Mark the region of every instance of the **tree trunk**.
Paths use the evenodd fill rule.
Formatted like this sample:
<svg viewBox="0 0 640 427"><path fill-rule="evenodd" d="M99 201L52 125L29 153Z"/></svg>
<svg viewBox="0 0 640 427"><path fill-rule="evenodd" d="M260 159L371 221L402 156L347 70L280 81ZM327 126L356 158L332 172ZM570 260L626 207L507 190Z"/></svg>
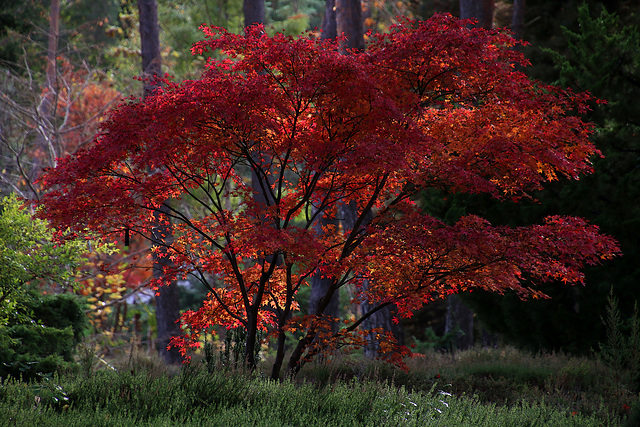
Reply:
<svg viewBox="0 0 640 427"><path fill-rule="evenodd" d="M311 283L311 293L309 301L309 313L316 313L319 305L320 299L327 295L333 281L329 278L322 278L320 274L316 273L312 278ZM334 292L330 301L322 314L333 317L339 318L339 304L340 300L339 296L339 292ZM331 329L335 334L338 330L338 322L332 322Z"/></svg>
<svg viewBox="0 0 640 427"><path fill-rule="evenodd" d="M294 296L294 291L291 280L293 269L293 265L287 265L287 294L283 312L282 312L278 321L278 335L276 352L276 356L272 370L271 379L275 380L279 379L280 372L284 357L286 338L284 328L289 317Z"/></svg>
<svg viewBox="0 0 640 427"><path fill-rule="evenodd" d="M160 43L159 38L159 28L157 12L157 0L138 0L140 33L141 41L142 67L143 77L148 79L153 77L162 75ZM146 97L152 94L156 90L156 86L152 81L146 80L144 86L144 96Z"/></svg>
<svg viewBox="0 0 640 427"><path fill-rule="evenodd" d="M447 310L445 332L457 331L455 343L457 348L462 349L472 347L474 338L473 336L474 314L456 295L452 295L447 300ZM495 4L494 0L460 0L460 17L464 19L477 19L477 27L488 29L493 28L493 23Z"/></svg>
<svg viewBox="0 0 640 427"><path fill-rule="evenodd" d="M289 358L287 370L291 376L295 376L299 371L302 366L301 360L304 353L309 346L317 336L317 331L310 329L308 329L305 336L298 341L298 343ZM337 289L334 292L333 281L326 294L322 296L318 302L318 307L315 313L317 315L324 313L326 313L326 309Z"/></svg>
<svg viewBox="0 0 640 427"><path fill-rule="evenodd" d="M276 357L273 364L272 368L271 379L274 380L278 380L280 376L281 369L284 358L285 347L286 341L286 335L283 333L279 333L277 340L276 349ZM281 325L279 329L282 329Z"/></svg>
<svg viewBox="0 0 640 427"><path fill-rule="evenodd" d="M364 49L364 43L360 0L326 0L322 37L324 39L332 39L343 33L348 37L343 45L343 49L355 48ZM309 314L317 313L320 299L327 295L333 282L331 278L321 278L319 274L315 274L312 278L311 285L311 294L309 304ZM339 319L339 292L334 292L327 306L321 313ZM333 224L337 225L338 221L329 219L322 214L316 226L316 231L321 232L321 225ZM332 330L337 333L338 323L332 325Z"/></svg>
<svg viewBox="0 0 640 427"><path fill-rule="evenodd" d="M392 319L397 315L397 310L392 304L377 311L364 321L362 327L366 330L378 328L391 332L398 343L403 344L404 340L404 335L401 326L393 323ZM364 349L364 355L369 358L373 359L379 355L380 343L380 339L375 332L367 334L367 344ZM344 228L349 229L353 228L357 219L357 212L354 205L343 205L340 210ZM371 305L365 302L360 305L362 315L374 309L377 305ZM366 290L368 287L366 280L362 287ZM370 222L372 218L368 217L365 222Z"/></svg>
<svg viewBox="0 0 640 427"><path fill-rule="evenodd" d="M494 0L460 0L460 18L465 19L478 19L477 26L482 28L489 29L493 28L493 23L495 4Z"/></svg>
<svg viewBox="0 0 640 427"><path fill-rule="evenodd" d="M447 300L447 310L445 328L445 334L450 333L455 333L455 341L454 339L455 348L462 350L472 347L474 343L474 314L457 295L450 295Z"/></svg>
<svg viewBox="0 0 640 427"><path fill-rule="evenodd" d="M244 355L245 365L251 371L256 368L255 351L257 343L257 310L260 309L256 307L256 313L253 313L252 307L247 309L247 333L245 343L245 351ZM245 28L257 24L264 24L265 18L265 7L264 0L243 0L243 11ZM259 177L255 170L252 170L251 181L254 194L254 199L256 203L264 205L271 203L269 195L264 192L260 185L260 181L263 177ZM262 165L267 163L262 157L261 153L257 153L253 159L257 164ZM264 259L256 262L272 262L274 259ZM269 185L266 181L263 185ZM265 170L261 166L260 170Z"/></svg>
<svg viewBox="0 0 640 427"><path fill-rule="evenodd" d="M246 333L245 346L244 359L246 368L251 372L253 372L257 365L257 361L255 357L255 351L257 344L257 314L258 308L247 313L247 325L248 325Z"/></svg>
<svg viewBox="0 0 640 427"><path fill-rule="evenodd" d="M312 314L317 313L320 301L329 291L333 281L332 278L323 278L318 272L311 277L311 293L309 301L309 313ZM339 318L339 292L334 292L330 301L326 308L321 313L335 318ZM339 221L336 219L327 218L325 214L321 213L314 227L317 233L322 233L322 226L330 225L332 224L338 227ZM332 332L336 333L338 330L338 322L333 322L331 326Z"/></svg>
<svg viewBox="0 0 640 427"><path fill-rule="evenodd" d="M264 0L243 0L243 10L245 27L257 24L264 24L265 20L265 7Z"/></svg>
<svg viewBox="0 0 640 427"><path fill-rule="evenodd" d="M347 39L340 43L344 53L349 49L355 49L360 51L364 51L364 40L362 16L362 9L361 0L335 0L335 11L336 29L338 35L344 35Z"/></svg>
<svg viewBox="0 0 640 427"><path fill-rule="evenodd" d="M336 25L336 13L335 0L326 0L325 9L322 27L322 31L321 38L326 40L329 39L334 39L338 36Z"/></svg>
<svg viewBox="0 0 640 427"><path fill-rule="evenodd" d="M341 42L342 53L347 53L352 48L363 52L365 48L364 42L361 0L327 0L324 18L322 39L334 38L339 35L343 35L347 38ZM325 297L330 290L333 280L329 278L322 279L318 274L312 278L312 291L310 301L310 313L315 313L321 299ZM398 327L391 329L392 312L390 308L379 311L370 317L363 325L367 329L379 327L393 331L396 336L402 340L401 332ZM349 229L354 226L357 214L354 206L346 205L340 205L339 215L345 229ZM321 314L339 318L339 292L335 291L332 296L327 306ZM379 343L374 336L369 336L370 345L365 349L365 354L369 356L378 354ZM332 325L333 333L337 332L338 323ZM294 366L293 360L290 360L289 367ZM365 310L373 308L368 306L361 307Z"/></svg>
<svg viewBox="0 0 640 427"><path fill-rule="evenodd" d="M181 357L177 348L167 349L172 336L178 336L181 332L177 322L180 316L179 297L179 290L177 284L174 280L171 284L159 287L155 295L157 335L157 347L158 353L167 364L175 364L181 361ZM163 276L165 268L172 265L165 247L173 243L173 235L170 221L166 214L168 209L162 208L155 215L156 226L154 228L153 246L158 248L153 254L153 278L157 279Z"/></svg>
<svg viewBox="0 0 640 427"><path fill-rule="evenodd" d="M512 12L512 21L511 28L514 34L514 37L520 40L523 40L524 28L525 0L514 0Z"/></svg>
<svg viewBox="0 0 640 427"><path fill-rule="evenodd" d="M322 278L320 274L316 272L311 279L311 293L309 301L309 314L317 313L320 300L328 292L332 282L331 278ZM335 0L326 0L322 28L321 39L326 40L334 39L337 37L336 10ZM335 291L329 304L325 310L326 315L339 318L339 293ZM322 229L321 226L331 223L337 224L337 221L328 220L324 214L320 214L315 226L316 232L321 233ZM336 323L332 325L332 330L337 332L338 324Z"/></svg>
<svg viewBox="0 0 640 427"><path fill-rule="evenodd" d="M159 355L167 364L174 364L179 362L181 358L177 348L167 349L171 337L181 333L177 323L180 315L179 304L179 290L175 281L168 285L160 287L155 296L157 333L157 347ZM156 0L138 0L143 76L148 79L162 75L157 6ZM164 274L164 268L170 265L170 261L167 255L166 246L170 245L173 239L171 223L167 213L168 208L164 207L154 214L156 224L152 241L152 246L160 248L153 255L153 276L155 280ZM148 97L158 88L154 80L146 80L144 86L144 96Z"/></svg>
<svg viewBox="0 0 640 427"><path fill-rule="evenodd" d="M375 328L379 328L392 333L398 344L404 345L404 333L401 326L393 323L392 319L397 316L397 309L392 305L383 308L371 315L368 319L363 322L363 329L367 330L371 330ZM374 359L380 355L380 346L381 342L376 333L367 333L367 344L364 348L364 354L366 358ZM364 302L361 306L364 314L375 307Z"/></svg>

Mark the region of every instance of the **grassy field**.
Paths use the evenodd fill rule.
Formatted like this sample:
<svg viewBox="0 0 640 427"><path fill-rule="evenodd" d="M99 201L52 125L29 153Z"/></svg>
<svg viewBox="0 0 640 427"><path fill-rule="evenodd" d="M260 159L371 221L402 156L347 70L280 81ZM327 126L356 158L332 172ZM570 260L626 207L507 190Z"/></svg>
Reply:
<svg viewBox="0 0 640 427"><path fill-rule="evenodd" d="M336 359L326 364L308 364L294 381L271 382L258 373L250 375L199 362L172 372L150 359L142 358L124 363L115 370L88 371L58 376L29 384L9 380L0 385L0 425L23 426L176 426L369 426L595 426L640 425L638 396L628 391L614 372L593 359L568 357L560 355L531 355L509 348L469 350L452 355L433 353L410 361L410 371L406 372L376 362L363 362L359 357Z"/></svg>

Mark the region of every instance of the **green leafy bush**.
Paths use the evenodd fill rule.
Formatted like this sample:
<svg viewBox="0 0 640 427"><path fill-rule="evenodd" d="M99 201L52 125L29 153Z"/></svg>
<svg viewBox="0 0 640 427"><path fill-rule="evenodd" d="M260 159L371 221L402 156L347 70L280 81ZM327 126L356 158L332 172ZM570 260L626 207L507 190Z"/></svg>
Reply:
<svg viewBox="0 0 640 427"><path fill-rule="evenodd" d="M70 294L42 296L37 286L42 284L51 285L58 289L64 289L73 285L77 269L82 262L84 242L72 241L63 244L54 241L53 232L44 221L33 218L14 194L0 200L0 378L12 377L27 379L38 379L57 371L70 369L73 365L73 353L81 338L87 322L83 308L76 297Z"/></svg>
<svg viewBox="0 0 640 427"><path fill-rule="evenodd" d="M26 305L34 318L32 322L0 327L0 378L11 376L15 378L32 379L38 379L57 371L74 369L73 357L75 349L81 338L82 333L86 325L86 318L79 300L71 295L53 295L37 299L33 297Z"/></svg>
<svg viewBox="0 0 640 427"><path fill-rule="evenodd" d="M15 195L11 195L0 200L0 326L28 322L32 320L32 314L27 305L33 300L34 294L30 285L45 283L61 288L73 286L77 268L82 262L82 255L84 251L84 242L72 241L62 244L53 241L53 232L46 222L32 217Z"/></svg>

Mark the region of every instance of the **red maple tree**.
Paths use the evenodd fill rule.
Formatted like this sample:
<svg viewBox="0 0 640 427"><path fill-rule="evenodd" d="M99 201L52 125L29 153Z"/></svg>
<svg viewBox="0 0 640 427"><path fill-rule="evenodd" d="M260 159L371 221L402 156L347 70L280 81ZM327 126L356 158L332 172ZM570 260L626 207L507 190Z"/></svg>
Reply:
<svg viewBox="0 0 640 427"><path fill-rule="evenodd" d="M285 332L298 331L300 338L287 364L292 374L316 354L327 349L362 345L368 334L359 329L370 314L393 303L402 317L437 298L476 287L500 293L513 289L522 297L544 297L531 283L559 280L573 284L582 282L581 268L619 254L616 242L580 218L550 217L543 224L520 228L493 226L477 216L465 216L452 226L424 214L413 197L425 188L435 187L452 192L487 193L499 199L529 197L530 192L559 177L574 178L591 171L589 157L599 154L588 138L593 126L576 116L587 108L589 94L577 94L532 81L514 67L528 62L513 48L514 40L503 32L473 28L450 15L437 15L425 22L404 20L387 34L371 36L367 51L341 55L337 43L310 37L266 36L260 27L249 28L244 35L230 34L223 29L204 27L206 39L192 47L195 54L221 49L226 59L210 59L201 79L170 83L145 101L132 99L115 110L96 136L94 146L64 160L44 178L51 190L42 200L42 214L56 227L121 239L125 229L151 240L157 215L172 223L174 237L163 250L172 261L157 286L179 277L199 281L210 290L201 310L183 313L185 335L172 341L186 353L212 325L246 328L246 363L254 368L257 330L267 330L277 341L272 377L278 378L284 358ZM350 285L354 303L367 302L370 309L333 332L323 311L335 291ZM302 317L295 296L317 270L333 282L315 312ZM313 227L319 215L337 219L340 204L352 205L357 217L351 229L332 222L320 231ZM390 337L380 348L381 357L397 363L409 352Z"/></svg>

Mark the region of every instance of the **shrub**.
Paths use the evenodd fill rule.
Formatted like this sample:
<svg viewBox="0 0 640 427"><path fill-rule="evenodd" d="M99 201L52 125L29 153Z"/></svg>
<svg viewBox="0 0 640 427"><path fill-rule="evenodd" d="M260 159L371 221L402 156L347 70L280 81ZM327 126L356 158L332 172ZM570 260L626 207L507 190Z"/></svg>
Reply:
<svg viewBox="0 0 640 427"><path fill-rule="evenodd" d="M73 355L86 324L86 319L82 307L76 298L70 295L55 295L44 297L40 299L32 299L26 304L33 317L31 322L0 327L0 378L5 378L9 376L26 380L39 379L45 376L49 376L55 372L75 369Z"/></svg>

